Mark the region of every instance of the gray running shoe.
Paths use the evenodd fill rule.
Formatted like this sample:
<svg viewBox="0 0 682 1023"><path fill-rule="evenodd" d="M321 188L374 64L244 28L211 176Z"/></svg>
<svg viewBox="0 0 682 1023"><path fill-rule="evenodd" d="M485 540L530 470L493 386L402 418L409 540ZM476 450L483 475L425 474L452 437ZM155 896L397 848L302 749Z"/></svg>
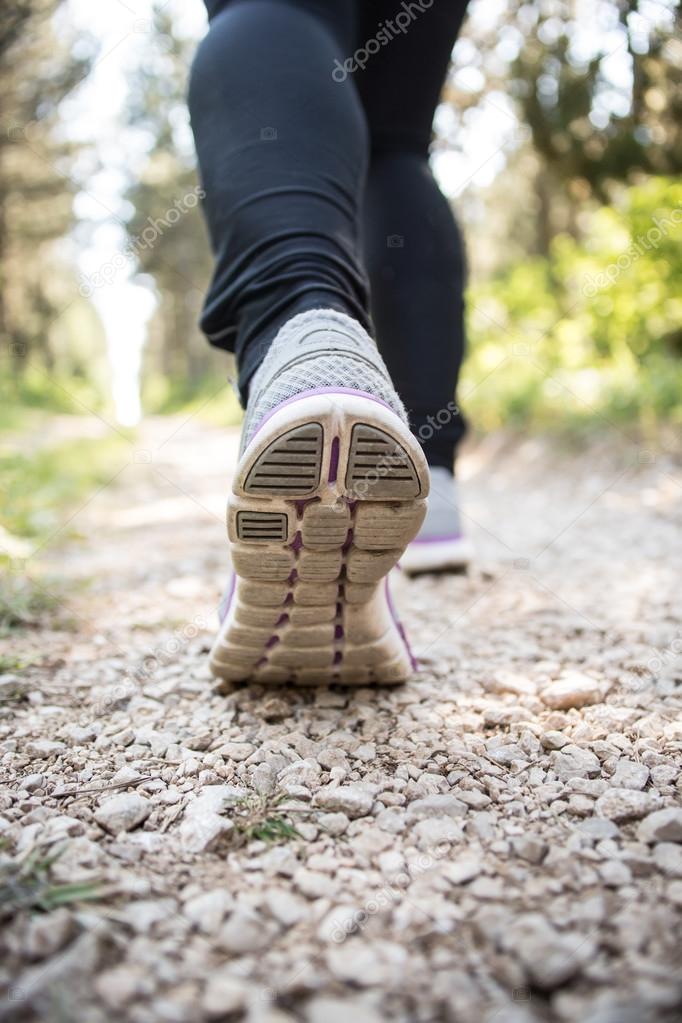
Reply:
<svg viewBox="0 0 682 1023"><path fill-rule="evenodd" d="M281 329L251 383L240 457L228 507L228 532L235 578L221 610L221 627L211 653L212 673L227 680L310 685L338 682L354 684L403 682L416 667L391 603L385 578L419 530L425 515L430 474L421 448L407 427L407 417L374 342L355 320L332 310L315 310L295 317Z"/></svg>
<svg viewBox="0 0 682 1023"><path fill-rule="evenodd" d="M452 473L442 467L430 467L431 487L427 513L418 535L408 546L400 563L403 570L412 575L428 572L465 571L473 556L473 549L470 541L463 534L460 522L458 488Z"/></svg>

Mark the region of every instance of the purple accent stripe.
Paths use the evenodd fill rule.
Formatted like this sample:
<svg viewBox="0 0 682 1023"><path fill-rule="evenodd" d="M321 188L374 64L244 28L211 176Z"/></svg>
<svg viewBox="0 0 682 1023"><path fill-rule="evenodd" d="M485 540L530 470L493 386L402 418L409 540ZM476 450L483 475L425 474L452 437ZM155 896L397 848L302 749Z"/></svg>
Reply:
<svg viewBox="0 0 682 1023"><path fill-rule="evenodd" d="M302 536L300 531L297 531L295 535L294 539L290 546L290 547L294 552L298 552L303 546Z"/></svg>
<svg viewBox="0 0 682 1023"><path fill-rule="evenodd" d="M309 504L319 501L321 499L316 496L311 498L296 500L294 503L296 508L297 518L301 518L303 515L306 507Z"/></svg>
<svg viewBox="0 0 682 1023"><path fill-rule="evenodd" d="M236 573L233 572L218 608L218 615L220 624L222 625L226 618L234 595L236 584Z"/></svg>
<svg viewBox="0 0 682 1023"><path fill-rule="evenodd" d="M390 591L388 577L385 577L385 593L390 614L396 626L410 659L412 670L419 671L419 664L412 650L405 630L399 619L394 605L392 599Z"/></svg>
<svg viewBox="0 0 682 1023"><path fill-rule="evenodd" d="M328 480L329 483L336 482L339 462L339 456L340 440L338 436L333 438L331 447Z"/></svg>
<svg viewBox="0 0 682 1023"><path fill-rule="evenodd" d="M308 397L337 394L342 395L352 395L365 398L383 406L393 412L397 415L390 405L379 398L367 392L350 388L336 387L330 387L328 388L315 388L304 391L287 399L268 412L258 424L249 442L249 445L257 434L273 415L283 408L293 403Z"/></svg>

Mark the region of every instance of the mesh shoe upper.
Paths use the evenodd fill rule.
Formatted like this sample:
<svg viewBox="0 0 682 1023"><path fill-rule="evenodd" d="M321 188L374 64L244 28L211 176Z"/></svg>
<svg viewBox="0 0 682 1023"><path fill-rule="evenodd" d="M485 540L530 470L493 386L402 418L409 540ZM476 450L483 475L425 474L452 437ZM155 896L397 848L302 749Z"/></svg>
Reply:
<svg viewBox="0 0 682 1023"><path fill-rule="evenodd" d="M263 418L285 401L303 392L323 388L346 388L365 392L383 401L407 424L407 415L391 381L387 369L375 343L356 321L335 310L320 309L298 314L278 332L263 362L252 379L242 437L242 451L246 447Z"/></svg>

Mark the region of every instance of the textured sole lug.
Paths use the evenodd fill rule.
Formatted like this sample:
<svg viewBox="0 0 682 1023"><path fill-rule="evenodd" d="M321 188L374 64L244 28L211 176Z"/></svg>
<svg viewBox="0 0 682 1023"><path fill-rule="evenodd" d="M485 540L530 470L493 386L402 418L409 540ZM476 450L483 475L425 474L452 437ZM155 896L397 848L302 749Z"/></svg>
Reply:
<svg viewBox="0 0 682 1023"><path fill-rule="evenodd" d="M256 434L240 461L228 506L227 524L236 583L232 600L211 652L210 664L213 674L226 681L300 685L401 683L414 671L403 634L389 606L384 579L418 531L425 515L429 483L428 470L421 448L394 412L362 395L340 393L304 397L277 410Z"/></svg>

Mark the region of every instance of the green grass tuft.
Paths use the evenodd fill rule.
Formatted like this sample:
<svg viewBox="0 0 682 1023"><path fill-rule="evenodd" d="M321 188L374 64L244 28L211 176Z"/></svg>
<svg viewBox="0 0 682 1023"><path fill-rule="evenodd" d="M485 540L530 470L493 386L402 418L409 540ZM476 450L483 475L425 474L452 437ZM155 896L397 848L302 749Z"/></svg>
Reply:
<svg viewBox="0 0 682 1023"><path fill-rule="evenodd" d="M233 818L237 832L248 840L259 840L271 843L277 843L302 837L290 819L290 815L296 811L281 810L281 804L289 798L285 793L269 797L253 793L237 802Z"/></svg>
<svg viewBox="0 0 682 1023"><path fill-rule="evenodd" d="M100 882L56 883L50 879L50 868L64 852L66 843L47 854L37 848L22 857L14 858L8 857L0 859L0 920L8 920L22 910L48 912L58 907L102 898L104 893Z"/></svg>

